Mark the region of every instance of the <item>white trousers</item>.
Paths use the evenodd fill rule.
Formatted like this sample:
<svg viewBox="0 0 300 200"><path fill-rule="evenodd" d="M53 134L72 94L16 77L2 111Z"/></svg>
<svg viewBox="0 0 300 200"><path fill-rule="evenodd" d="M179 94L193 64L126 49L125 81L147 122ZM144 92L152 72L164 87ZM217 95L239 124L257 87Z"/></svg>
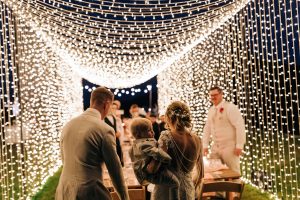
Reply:
<svg viewBox="0 0 300 200"><path fill-rule="evenodd" d="M228 167L234 171L238 172L240 175L240 156L236 156L234 153L235 147L236 149L235 145L226 145L222 144L222 146L217 144L213 144L212 149L210 156L210 158L217 159L221 159L223 163L227 165Z"/></svg>

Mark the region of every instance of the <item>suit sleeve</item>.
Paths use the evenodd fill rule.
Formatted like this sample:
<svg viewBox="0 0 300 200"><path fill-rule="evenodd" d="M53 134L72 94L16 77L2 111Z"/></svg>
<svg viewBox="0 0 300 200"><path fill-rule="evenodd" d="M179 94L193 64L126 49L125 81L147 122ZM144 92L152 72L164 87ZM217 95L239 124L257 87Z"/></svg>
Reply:
<svg viewBox="0 0 300 200"><path fill-rule="evenodd" d="M60 147L61 158L62 160L62 164L64 164L64 158L63 143L63 139L64 133L63 135L64 131L62 131L61 134L59 143Z"/></svg>
<svg viewBox="0 0 300 200"><path fill-rule="evenodd" d="M237 106L232 104L230 109L230 113L228 115L229 120L231 124L235 127L236 131L236 148L243 149L244 145L246 141L245 124L244 120L240 111Z"/></svg>
<svg viewBox="0 0 300 200"><path fill-rule="evenodd" d="M207 118L203 131L203 139L202 137L203 144L203 148L208 148L210 140L211 134L211 123L209 119L209 116L210 110L209 110Z"/></svg>
<svg viewBox="0 0 300 200"><path fill-rule="evenodd" d="M62 163L64 163L64 158L63 145L63 139L61 139L60 142L60 149L61 155Z"/></svg>
<svg viewBox="0 0 300 200"><path fill-rule="evenodd" d="M116 151L116 142L114 134L112 128L111 130L106 133L105 132L105 137L103 138L102 149L102 154L110 176L115 189L116 189L117 193L118 194L120 199L125 200L129 200L129 197L127 188L125 184L123 173L120 161Z"/></svg>

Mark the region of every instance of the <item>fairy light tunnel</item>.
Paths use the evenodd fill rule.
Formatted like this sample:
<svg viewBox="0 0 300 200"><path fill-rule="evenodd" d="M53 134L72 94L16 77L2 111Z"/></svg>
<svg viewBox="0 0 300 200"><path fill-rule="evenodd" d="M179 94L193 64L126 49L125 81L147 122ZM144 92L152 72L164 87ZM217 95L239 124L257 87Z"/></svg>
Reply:
<svg viewBox="0 0 300 200"><path fill-rule="evenodd" d="M132 87L158 74L159 108L162 112L171 100L181 100L187 102L192 110L195 126L201 136L209 104L207 93L209 87L216 84L225 88L226 99L235 102L241 110L245 118L247 133L247 143L242 163L243 179L271 194L276 198L289 199L300 199L299 169L300 71L299 16L300 2L296 0L216 0L198 1L169 0L147 1L139 0L130 2L119 0L110 1L72 0L0 0L0 43L1 47L0 88L0 143L1 154L0 171L1 186L0 191L1 199L27 199L34 195L47 179L61 166L58 141L61 129L65 122L83 110L81 78L84 78L96 84L117 88Z"/></svg>

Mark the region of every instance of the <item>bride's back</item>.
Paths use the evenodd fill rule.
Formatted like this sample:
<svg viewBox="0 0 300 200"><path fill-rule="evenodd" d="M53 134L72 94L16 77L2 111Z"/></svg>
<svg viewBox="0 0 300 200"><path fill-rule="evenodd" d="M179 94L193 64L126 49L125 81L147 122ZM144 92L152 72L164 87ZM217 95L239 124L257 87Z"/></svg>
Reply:
<svg viewBox="0 0 300 200"><path fill-rule="evenodd" d="M200 138L198 138L195 134L187 132L180 132L174 131L176 132L170 132L171 140L174 148L170 148L168 152L168 153L172 154L171 157L175 158L176 162L176 168L178 167L185 172L191 172L196 163L198 157L201 152L201 143Z"/></svg>
<svg viewBox="0 0 300 200"><path fill-rule="evenodd" d="M195 200L195 187L192 176L192 170L196 164L199 172L196 181L197 185L203 176L202 153L202 146L200 138L196 135L192 133L192 124L191 115L188 107L186 104L176 101L178 102L172 102L168 107L165 114L166 124L168 126L169 130L161 133L159 140L159 145L172 157L171 164L166 167L177 177L180 182L179 194L181 200ZM156 185L152 194L152 199L159 200L172 199L169 194L170 186L164 185Z"/></svg>

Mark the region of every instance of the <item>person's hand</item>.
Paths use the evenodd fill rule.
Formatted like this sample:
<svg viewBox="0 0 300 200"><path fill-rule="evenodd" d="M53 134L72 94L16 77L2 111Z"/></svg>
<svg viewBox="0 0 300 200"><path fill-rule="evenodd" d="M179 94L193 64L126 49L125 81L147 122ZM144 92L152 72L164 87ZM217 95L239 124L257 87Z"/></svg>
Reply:
<svg viewBox="0 0 300 200"><path fill-rule="evenodd" d="M115 134L116 138L118 138L122 135L121 134L120 132L116 132Z"/></svg>
<svg viewBox="0 0 300 200"><path fill-rule="evenodd" d="M146 169L147 173L152 174L156 173L158 170L161 164L159 161L152 159L150 163L147 165Z"/></svg>
<svg viewBox="0 0 300 200"><path fill-rule="evenodd" d="M242 151L244 150L237 148L234 150L234 154L237 156L241 156L242 155Z"/></svg>
<svg viewBox="0 0 300 200"><path fill-rule="evenodd" d="M204 156L207 156L208 154L208 148L204 148L203 151Z"/></svg>

